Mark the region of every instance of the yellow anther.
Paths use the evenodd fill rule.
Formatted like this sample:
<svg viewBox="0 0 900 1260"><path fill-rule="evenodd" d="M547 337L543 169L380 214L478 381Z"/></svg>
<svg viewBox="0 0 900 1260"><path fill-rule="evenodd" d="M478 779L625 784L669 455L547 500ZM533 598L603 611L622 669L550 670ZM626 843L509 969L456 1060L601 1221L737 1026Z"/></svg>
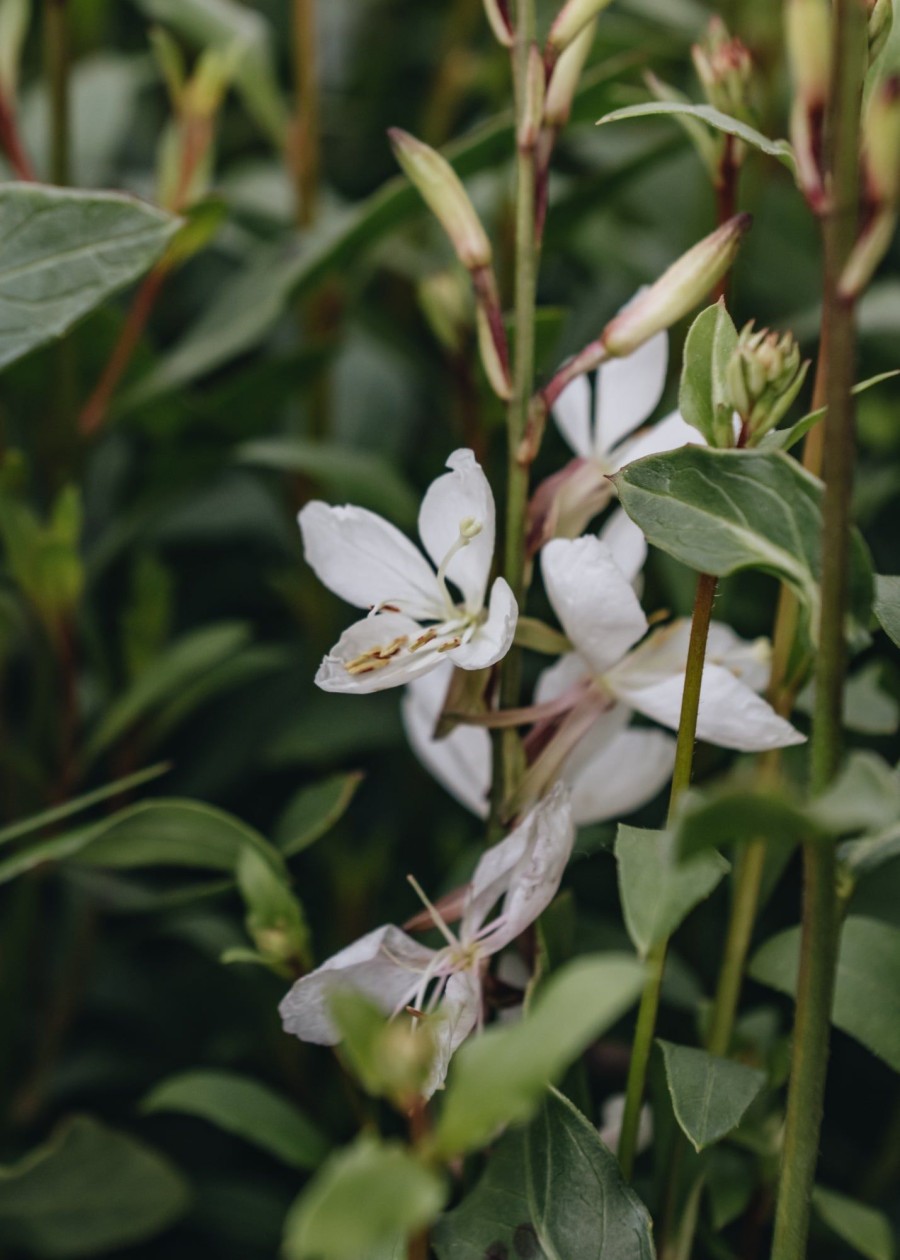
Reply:
<svg viewBox="0 0 900 1260"><path fill-rule="evenodd" d="M436 650L441 653L450 651L460 646L462 642L461 637L455 635L455 637L438 646Z"/></svg>
<svg viewBox="0 0 900 1260"><path fill-rule="evenodd" d="M434 640L437 636L437 632L434 628L430 628L409 645L409 651L414 652Z"/></svg>
<svg viewBox="0 0 900 1260"><path fill-rule="evenodd" d="M387 645L371 648L345 664L346 671L352 675L367 673L385 667L390 661L408 643L408 636L403 635L396 638Z"/></svg>

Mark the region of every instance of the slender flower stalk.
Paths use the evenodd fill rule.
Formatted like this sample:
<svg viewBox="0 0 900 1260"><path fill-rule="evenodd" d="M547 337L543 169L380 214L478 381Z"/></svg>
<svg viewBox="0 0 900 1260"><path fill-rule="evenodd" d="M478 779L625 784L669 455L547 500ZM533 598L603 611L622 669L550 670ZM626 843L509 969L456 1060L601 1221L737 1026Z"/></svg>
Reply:
<svg viewBox="0 0 900 1260"><path fill-rule="evenodd" d="M45 26L44 45L50 96L51 132L50 177L53 183L66 186L70 181L70 130L68 0L45 0L44 14Z"/></svg>

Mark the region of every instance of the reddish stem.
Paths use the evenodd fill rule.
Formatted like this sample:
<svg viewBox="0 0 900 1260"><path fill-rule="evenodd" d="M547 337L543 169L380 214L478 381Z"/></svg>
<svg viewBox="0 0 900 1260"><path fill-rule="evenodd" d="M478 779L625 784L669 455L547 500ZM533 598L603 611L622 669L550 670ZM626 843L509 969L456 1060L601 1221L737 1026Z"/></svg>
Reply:
<svg viewBox="0 0 900 1260"><path fill-rule="evenodd" d="M0 145L16 175L22 181L35 182L37 177L19 133L15 109L4 94L0 91Z"/></svg>

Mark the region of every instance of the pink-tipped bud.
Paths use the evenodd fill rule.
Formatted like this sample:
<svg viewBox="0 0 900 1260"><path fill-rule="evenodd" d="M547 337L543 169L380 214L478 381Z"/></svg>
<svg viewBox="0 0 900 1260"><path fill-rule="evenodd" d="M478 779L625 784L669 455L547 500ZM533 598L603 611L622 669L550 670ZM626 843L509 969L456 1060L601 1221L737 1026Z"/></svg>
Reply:
<svg viewBox="0 0 900 1260"><path fill-rule="evenodd" d="M461 262L471 271L491 266L492 254L490 243L476 212L459 178L448 162L437 152L405 131L393 128L389 133L395 155L402 168L444 228Z"/></svg>
<svg viewBox="0 0 900 1260"><path fill-rule="evenodd" d="M867 196L874 204L896 206L900 198L900 75L892 75L883 81L871 97L863 125L864 148L864 166Z"/></svg>
<svg viewBox="0 0 900 1260"><path fill-rule="evenodd" d="M514 31L512 22L510 17L508 0L484 0L484 6L487 19L496 38L501 45L507 48L512 48L514 41Z"/></svg>
<svg viewBox="0 0 900 1260"><path fill-rule="evenodd" d="M572 42L589 23L609 4L612 0L567 0L553 22L548 36L547 47L550 61L555 60Z"/></svg>
<svg viewBox="0 0 900 1260"><path fill-rule="evenodd" d="M656 333L669 327L693 309L717 284L733 263L742 239L751 226L752 218L749 214L740 214L732 218L681 256L653 285L643 291L614 317L601 335L600 342L607 354L616 357L628 355Z"/></svg>
<svg viewBox="0 0 900 1260"><path fill-rule="evenodd" d="M704 40L692 46L692 58L708 103L722 112L744 120L752 116L751 98L753 74L753 61L748 48L738 37L731 37L723 21L718 16L711 18Z"/></svg>
<svg viewBox="0 0 900 1260"><path fill-rule="evenodd" d="M544 124L557 131L566 125L570 117L574 98L586 60L594 42L598 22L594 19L587 24L563 51L552 70L544 101Z"/></svg>
<svg viewBox="0 0 900 1260"><path fill-rule="evenodd" d="M517 132L517 142L520 149L526 152L534 150L540 133L544 110L545 76L543 59L536 44L532 44L529 50L528 64L524 87L524 97L522 113Z"/></svg>

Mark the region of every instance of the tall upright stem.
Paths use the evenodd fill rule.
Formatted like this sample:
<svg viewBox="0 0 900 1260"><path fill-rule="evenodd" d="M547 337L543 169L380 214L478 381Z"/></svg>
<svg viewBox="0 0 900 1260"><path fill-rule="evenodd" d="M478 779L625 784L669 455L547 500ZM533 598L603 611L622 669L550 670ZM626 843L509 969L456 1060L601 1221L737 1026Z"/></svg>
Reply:
<svg viewBox="0 0 900 1260"><path fill-rule="evenodd" d="M824 421L824 480L821 605L811 757L811 787L817 793L831 781L839 764L846 660L845 621L847 606L850 514L855 455L855 417L851 391L855 364L855 311L838 296L838 279L857 235L859 202L859 124L866 59L866 19L862 0L835 0L833 50L835 73L828 115L827 144L830 202L823 225L828 282L823 310L828 346L826 417ZM836 858L833 844L807 844L804 849L804 896L800 962L787 1115L772 1260L801 1260L806 1251L811 1197L818 1155L840 921L836 882Z"/></svg>
<svg viewBox="0 0 900 1260"><path fill-rule="evenodd" d="M669 823L673 819L678 802L691 780L703 671L717 580L713 575L701 574L698 579L691 629L669 807ZM655 944L647 957L647 978L641 999L630 1063L618 1155L623 1175L629 1179L633 1172L641 1107L658 1013L668 939Z"/></svg>
<svg viewBox="0 0 900 1260"><path fill-rule="evenodd" d="M44 12L45 28L44 46L50 102L50 179L56 185L67 185L70 181L70 140L68 0L45 0Z"/></svg>

